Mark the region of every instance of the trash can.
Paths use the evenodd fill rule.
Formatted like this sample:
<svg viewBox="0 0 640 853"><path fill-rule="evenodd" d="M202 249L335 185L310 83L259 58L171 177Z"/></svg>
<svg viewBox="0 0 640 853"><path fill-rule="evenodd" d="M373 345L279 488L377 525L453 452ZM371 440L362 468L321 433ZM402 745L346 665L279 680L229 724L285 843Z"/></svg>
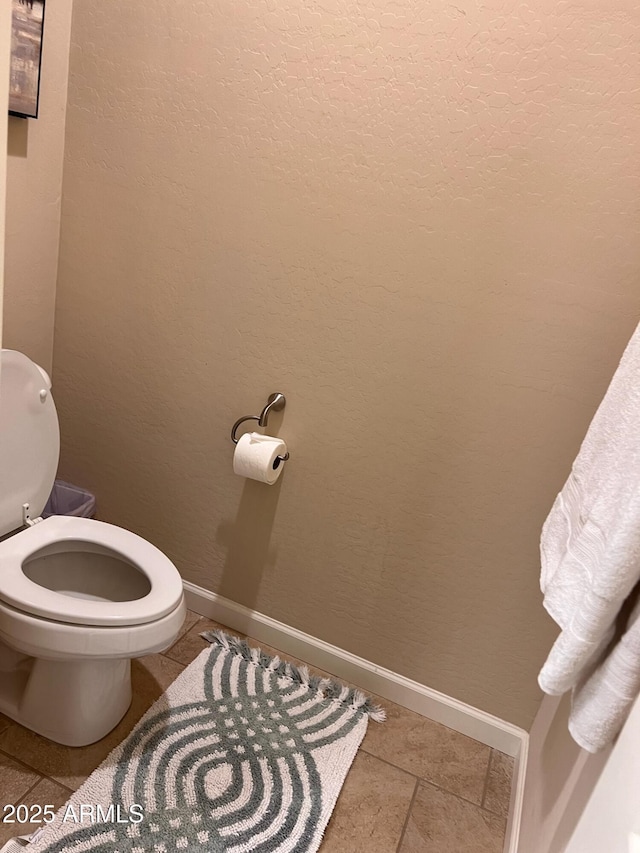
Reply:
<svg viewBox="0 0 640 853"><path fill-rule="evenodd" d="M93 494L77 486L56 479L51 493L42 513L42 518L47 518L53 515L60 515L90 518L94 516L96 500Z"/></svg>

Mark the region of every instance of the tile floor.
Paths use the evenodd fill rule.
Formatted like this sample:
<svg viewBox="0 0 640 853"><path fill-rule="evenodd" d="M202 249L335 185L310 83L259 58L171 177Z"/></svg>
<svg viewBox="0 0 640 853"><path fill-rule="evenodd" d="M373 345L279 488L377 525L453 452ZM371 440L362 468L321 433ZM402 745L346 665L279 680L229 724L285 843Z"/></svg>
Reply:
<svg viewBox="0 0 640 853"><path fill-rule="evenodd" d="M321 847L321 853L498 853L502 852L514 761L495 750L385 700L380 700L389 718L383 725L370 722L364 741L344 785ZM148 656L133 662L134 697L131 708L116 729L101 741L85 748L70 748L52 743L0 715L0 819L4 804L53 804L57 809L128 732L152 703L207 644L198 633L220 625L190 612L179 638L164 654ZM0 846L12 835L25 834L36 827L0 823ZM265 651L276 652L263 644Z"/></svg>

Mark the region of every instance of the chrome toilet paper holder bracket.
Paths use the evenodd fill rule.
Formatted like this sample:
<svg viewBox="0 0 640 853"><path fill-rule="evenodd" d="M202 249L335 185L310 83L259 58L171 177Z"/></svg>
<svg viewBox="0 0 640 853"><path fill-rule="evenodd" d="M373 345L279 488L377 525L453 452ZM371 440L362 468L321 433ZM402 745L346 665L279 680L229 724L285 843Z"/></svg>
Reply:
<svg viewBox="0 0 640 853"><path fill-rule="evenodd" d="M242 423L251 420L257 421L259 426L264 427L268 426L268 421L269 415L272 411L277 412L284 409L286 402L286 398L282 393L274 392L268 396L267 403L259 416L243 416L236 421L231 430L231 439L235 445L239 440L236 434L237 430ZM278 456L277 459L283 462L289 459L289 453L288 450L284 456Z"/></svg>

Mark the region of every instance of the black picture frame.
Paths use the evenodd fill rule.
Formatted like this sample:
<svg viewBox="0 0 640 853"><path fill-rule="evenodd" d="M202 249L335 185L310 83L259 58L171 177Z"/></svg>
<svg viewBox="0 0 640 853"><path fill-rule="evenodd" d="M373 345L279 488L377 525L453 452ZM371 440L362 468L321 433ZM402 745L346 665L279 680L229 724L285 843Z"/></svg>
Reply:
<svg viewBox="0 0 640 853"><path fill-rule="evenodd" d="M12 0L11 64L9 100L9 114L23 118L37 118L39 105L42 50L45 13L45 0Z"/></svg>

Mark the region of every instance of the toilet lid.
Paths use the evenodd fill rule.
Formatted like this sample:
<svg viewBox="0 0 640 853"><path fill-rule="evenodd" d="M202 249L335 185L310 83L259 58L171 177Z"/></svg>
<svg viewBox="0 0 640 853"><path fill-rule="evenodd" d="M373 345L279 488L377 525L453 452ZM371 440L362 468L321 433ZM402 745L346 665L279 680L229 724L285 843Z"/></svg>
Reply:
<svg viewBox="0 0 640 853"><path fill-rule="evenodd" d="M23 354L3 348L0 352L0 536L15 530L23 525L22 504L29 503L29 513L32 518L40 515L51 492L57 470L60 444L58 418L50 390L51 382L45 371Z"/></svg>

